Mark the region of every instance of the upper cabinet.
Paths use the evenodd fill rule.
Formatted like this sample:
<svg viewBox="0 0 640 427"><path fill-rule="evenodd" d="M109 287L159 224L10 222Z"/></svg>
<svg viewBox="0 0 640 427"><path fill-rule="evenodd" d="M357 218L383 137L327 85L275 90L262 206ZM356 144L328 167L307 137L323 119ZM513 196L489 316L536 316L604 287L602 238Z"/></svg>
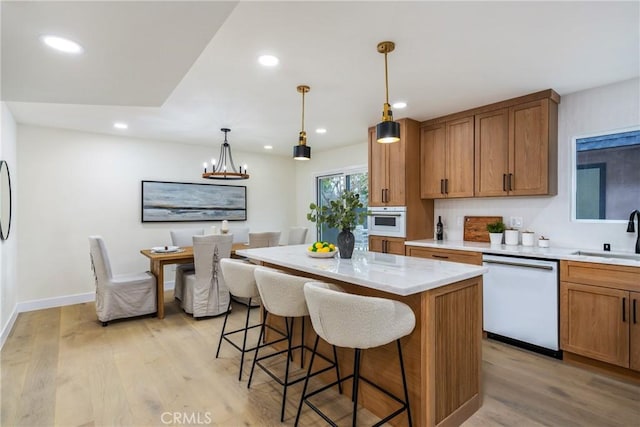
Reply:
<svg viewBox="0 0 640 427"><path fill-rule="evenodd" d="M421 149L421 197L426 198L550 195L557 195L557 107L561 97L551 89L422 122Z"/></svg>
<svg viewBox="0 0 640 427"><path fill-rule="evenodd" d="M548 98L538 100L476 115L475 144L475 196L492 196L553 195L557 193L557 104Z"/></svg>
<svg viewBox="0 0 640 427"><path fill-rule="evenodd" d="M474 177L472 165L474 161L474 116L459 119L433 125L422 128L420 143L421 169L421 197L427 199L465 197L472 197L474 193Z"/></svg>

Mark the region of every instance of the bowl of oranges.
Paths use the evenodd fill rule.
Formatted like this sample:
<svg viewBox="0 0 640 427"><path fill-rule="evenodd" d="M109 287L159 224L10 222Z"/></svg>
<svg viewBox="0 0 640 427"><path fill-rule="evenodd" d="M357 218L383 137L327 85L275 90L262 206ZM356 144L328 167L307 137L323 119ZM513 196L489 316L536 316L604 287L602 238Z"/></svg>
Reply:
<svg viewBox="0 0 640 427"><path fill-rule="evenodd" d="M317 241L307 248L307 254L312 257L319 258L330 258L334 256L337 252L335 245L327 242Z"/></svg>

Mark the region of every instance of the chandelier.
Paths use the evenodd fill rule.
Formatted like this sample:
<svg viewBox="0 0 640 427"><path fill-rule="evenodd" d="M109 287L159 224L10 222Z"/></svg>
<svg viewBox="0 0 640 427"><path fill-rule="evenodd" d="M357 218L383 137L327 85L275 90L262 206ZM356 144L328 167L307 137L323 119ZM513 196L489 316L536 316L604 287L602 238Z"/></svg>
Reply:
<svg viewBox="0 0 640 427"><path fill-rule="evenodd" d="M223 145L221 145L219 158L217 163L215 157L211 161L211 172L208 172L207 168L208 164L204 162L204 173L202 174L202 178L210 179L231 180L248 179L247 165L245 164L237 169L233 161L230 145L227 140L227 133L231 131L229 128L221 128L221 131L225 133Z"/></svg>

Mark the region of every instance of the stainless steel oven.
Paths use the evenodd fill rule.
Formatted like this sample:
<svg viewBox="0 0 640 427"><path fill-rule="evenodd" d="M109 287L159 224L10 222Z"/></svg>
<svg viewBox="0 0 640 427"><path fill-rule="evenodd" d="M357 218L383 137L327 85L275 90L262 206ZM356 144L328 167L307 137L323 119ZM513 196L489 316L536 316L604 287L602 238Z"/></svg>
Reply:
<svg viewBox="0 0 640 427"><path fill-rule="evenodd" d="M406 238L406 207L370 207L368 213L368 234L371 235Z"/></svg>

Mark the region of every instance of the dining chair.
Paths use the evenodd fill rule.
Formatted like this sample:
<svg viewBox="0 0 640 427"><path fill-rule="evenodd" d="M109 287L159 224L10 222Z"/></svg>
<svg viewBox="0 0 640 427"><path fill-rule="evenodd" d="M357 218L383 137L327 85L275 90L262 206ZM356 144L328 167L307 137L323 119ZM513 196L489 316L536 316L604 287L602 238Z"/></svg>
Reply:
<svg viewBox="0 0 640 427"><path fill-rule="evenodd" d="M204 235L204 228L189 228L187 229L176 229L170 230L172 245L182 247L190 246L193 244L192 237L195 235ZM174 282L174 298L175 298L181 301L184 287L184 274L188 272L193 272L195 268L194 263L190 263L186 264L180 264L176 266Z"/></svg>
<svg viewBox="0 0 640 427"><path fill-rule="evenodd" d="M304 227L290 227L288 235L288 240L287 245L298 245L306 243L306 237L308 232L308 228Z"/></svg>
<svg viewBox="0 0 640 427"><path fill-rule="evenodd" d="M279 245L281 232L277 231L278 232L267 232L253 233L249 233L249 248L271 247Z"/></svg>
<svg viewBox="0 0 640 427"><path fill-rule="evenodd" d="M249 243L249 237L250 227L233 226L229 226L229 233L234 235L233 243Z"/></svg>
<svg viewBox="0 0 640 427"><path fill-rule="evenodd" d="M96 286L96 293L95 304L97 317L103 326L107 326L109 321L116 319L133 317L155 313L157 309L156 292L156 278L150 272L146 272L118 275L113 275L106 246L101 236L89 236L90 258Z"/></svg>
<svg viewBox="0 0 640 427"><path fill-rule="evenodd" d="M199 318L223 314L228 310L230 295L220 268L220 259L230 258L233 237L230 233L225 235L218 235L192 236L193 243L195 271L184 275L184 290L181 306L186 313L192 314L194 318Z"/></svg>

